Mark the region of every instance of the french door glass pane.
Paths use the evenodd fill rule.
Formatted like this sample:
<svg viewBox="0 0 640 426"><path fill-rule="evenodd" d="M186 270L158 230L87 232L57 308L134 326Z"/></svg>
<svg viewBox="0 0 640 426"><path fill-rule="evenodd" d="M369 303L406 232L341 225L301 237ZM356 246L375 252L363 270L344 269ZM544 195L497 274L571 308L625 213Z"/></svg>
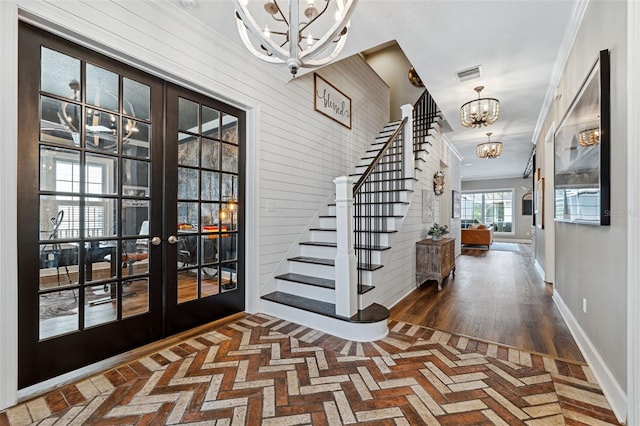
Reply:
<svg viewBox="0 0 640 426"><path fill-rule="evenodd" d="M142 278L138 279L128 280L122 282L122 286L120 290L122 295L122 318L126 318L145 313L149 311L149 282L148 278Z"/></svg>
<svg viewBox="0 0 640 426"><path fill-rule="evenodd" d="M226 144L222 144L222 170L230 172L238 173L238 147L234 145Z"/></svg>
<svg viewBox="0 0 640 426"><path fill-rule="evenodd" d="M204 168L218 170L220 169L220 156L219 152L220 148L220 142L214 140L203 138L202 143L202 167Z"/></svg>
<svg viewBox="0 0 640 426"><path fill-rule="evenodd" d="M119 79L118 74L90 64L86 64L86 102L91 105L113 111L118 111L119 93ZM88 109L88 114L91 112Z"/></svg>
<svg viewBox="0 0 640 426"><path fill-rule="evenodd" d="M58 291L46 293L40 295L39 332L39 338L44 339L74 331L79 330L78 297L78 290L62 290Z"/></svg>
<svg viewBox="0 0 640 426"><path fill-rule="evenodd" d="M80 60L53 50L43 47L41 50L41 91L52 94L71 99L79 100L81 91L80 74Z"/></svg>
<svg viewBox="0 0 640 426"><path fill-rule="evenodd" d="M40 190L45 191L72 192L77 193L80 189L80 171L79 167L80 161L80 151L58 148L42 145L40 148Z"/></svg>
<svg viewBox="0 0 640 426"><path fill-rule="evenodd" d="M85 287L85 316L85 327L91 327L117 320L117 298L111 292L117 289L116 283L112 282L99 285Z"/></svg>
<svg viewBox="0 0 640 426"><path fill-rule="evenodd" d="M221 139L226 142L229 142L238 145L238 121L237 117L227 114L223 114L222 119L222 126L223 130Z"/></svg>
<svg viewBox="0 0 640 426"><path fill-rule="evenodd" d="M80 130L81 126L80 117L80 113L81 109L79 105L69 102L65 102L45 96L40 96L40 142L72 146L80 146Z"/></svg>
<svg viewBox="0 0 640 426"><path fill-rule="evenodd" d="M123 80L123 111L126 115L146 120L150 120L150 87L131 79L124 77Z"/></svg>
<svg viewBox="0 0 640 426"><path fill-rule="evenodd" d="M123 118L122 150L122 154L126 156L146 159L150 158L150 140L151 134L149 125L142 122L132 120L127 118Z"/></svg>
<svg viewBox="0 0 640 426"><path fill-rule="evenodd" d="M202 135L210 138L219 139L219 120L220 114L217 110L210 108L206 106L202 106L202 111L203 120L202 127Z"/></svg>
<svg viewBox="0 0 640 426"><path fill-rule="evenodd" d="M197 167L199 164L199 138L195 136L184 133L178 133L178 164L181 165L192 166Z"/></svg>
<svg viewBox="0 0 640 426"><path fill-rule="evenodd" d="M119 120L114 114L96 109L87 108L85 127L85 142L87 149L109 152L113 153L117 153L118 149Z"/></svg>
<svg viewBox="0 0 640 426"><path fill-rule="evenodd" d="M199 105L192 101L183 98L179 98L178 116L178 120L179 124L178 129L186 131L193 133L199 133Z"/></svg>

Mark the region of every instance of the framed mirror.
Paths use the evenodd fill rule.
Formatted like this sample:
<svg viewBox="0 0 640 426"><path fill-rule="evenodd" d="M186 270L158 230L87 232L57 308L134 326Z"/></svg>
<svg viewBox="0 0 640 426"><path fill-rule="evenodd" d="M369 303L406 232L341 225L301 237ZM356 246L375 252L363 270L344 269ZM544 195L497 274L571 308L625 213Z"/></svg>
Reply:
<svg viewBox="0 0 640 426"><path fill-rule="evenodd" d="M554 217L556 221L593 225L610 225L610 67L608 50L602 50L560 123L555 134L554 151L554 171L555 175L554 192L555 206Z"/></svg>

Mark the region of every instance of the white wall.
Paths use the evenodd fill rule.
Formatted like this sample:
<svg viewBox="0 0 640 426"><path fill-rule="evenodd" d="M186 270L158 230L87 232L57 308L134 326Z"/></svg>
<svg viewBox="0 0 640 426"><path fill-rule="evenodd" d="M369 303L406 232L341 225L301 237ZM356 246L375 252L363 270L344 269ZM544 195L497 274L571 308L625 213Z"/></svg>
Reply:
<svg viewBox="0 0 640 426"><path fill-rule="evenodd" d="M626 2L590 1L560 81L561 98L555 101L545 120L538 146L544 143L543 137L554 122L559 123L601 50L609 48L611 65L611 225L602 227L553 222L551 210L546 221L547 226L555 226L555 288L557 299L565 317L618 415L626 404L627 368L627 255L628 221L638 219L630 215L627 205L627 62L627 6ZM545 156L554 155L550 147L545 147ZM554 172L548 166L543 175L549 176ZM583 312L583 298L587 303L587 313Z"/></svg>
<svg viewBox="0 0 640 426"><path fill-rule="evenodd" d="M494 179L471 181L462 181L462 191L488 191L500 189L514 189L513 219L513 234L498 234L494 236L496 239L505 240L513 239L520 240L531 240L531 228L533 221L533 215L522 216L522 196L528 191L521 187L532 188L532 178L525 179L521 178L506 178L504 179Z"/></svg>
<svg viewBox="0 0 640 426"><path fill-rule="evenodd" d="M413 105L420 97L424 91L424 88L419 88L414 86L409 82L408 73L411 64L402 50L395 42L390 46L370 54L366 55L365 59L390 88L390 108L391 120L401 120L400 106L408 104Z"/></svg>
<svg viewBox="0 0 640 426"><path fill-rule="evenodd" d="M4 226L14 222L16 200L15 177L16 128L15 109L16 80L15 75L17 37L15 19L19 5L23 15L87 46L157 75L248 110L247 167L249 171L247 197L247 310L255 309L260 284L268 280L302 230L335 189L332 181L335 177L353 172L355 163L389 118L389 89L360 57L351 57L317 72L352 99L353 126L350 130L313 110L313 73L289 81L287 68L263 63L221 35L187 16L176 1L164 0L151 2L109 1L93 2L72 1L56 2L0 2L3 23L0 33L4 48L2 86L2 115L3 154L3 184L0 188L0 198L4 200L0 225L1 237L8 252L0 257L1 281L0 310L4 324L0 335L3 345L0 367L0 408L15 402L16 324L15 298L17 287L15 249L15 229Z"/></svg>

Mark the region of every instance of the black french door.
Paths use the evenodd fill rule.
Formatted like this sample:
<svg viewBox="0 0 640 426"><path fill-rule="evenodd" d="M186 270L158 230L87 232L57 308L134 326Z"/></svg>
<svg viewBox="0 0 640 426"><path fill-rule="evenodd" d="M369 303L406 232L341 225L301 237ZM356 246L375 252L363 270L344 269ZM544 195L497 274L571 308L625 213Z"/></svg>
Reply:
<svg viewBox="0 0 640 426"><path fill-rule="evenodd" d="M178 332L244 310L244 290L241 259L243 207L242 174L244 114L203 96L186 92L150 75L23 23L19 28L18 252L19 284L19 385L20 389Z"/></svg>

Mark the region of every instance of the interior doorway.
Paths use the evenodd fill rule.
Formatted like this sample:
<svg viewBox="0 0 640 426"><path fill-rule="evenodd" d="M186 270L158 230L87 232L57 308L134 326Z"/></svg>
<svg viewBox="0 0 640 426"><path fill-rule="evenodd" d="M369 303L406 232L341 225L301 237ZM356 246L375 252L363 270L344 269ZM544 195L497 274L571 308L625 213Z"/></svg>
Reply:
<svg viewBox="0 0 640 426"><path fill-rule="evenodd" d="M19 381L20 389L186 329L244 310L243 244L244 112L205 96L182 89L153 76L21 22L19 29L19 155L18 167Z"/></svg>

